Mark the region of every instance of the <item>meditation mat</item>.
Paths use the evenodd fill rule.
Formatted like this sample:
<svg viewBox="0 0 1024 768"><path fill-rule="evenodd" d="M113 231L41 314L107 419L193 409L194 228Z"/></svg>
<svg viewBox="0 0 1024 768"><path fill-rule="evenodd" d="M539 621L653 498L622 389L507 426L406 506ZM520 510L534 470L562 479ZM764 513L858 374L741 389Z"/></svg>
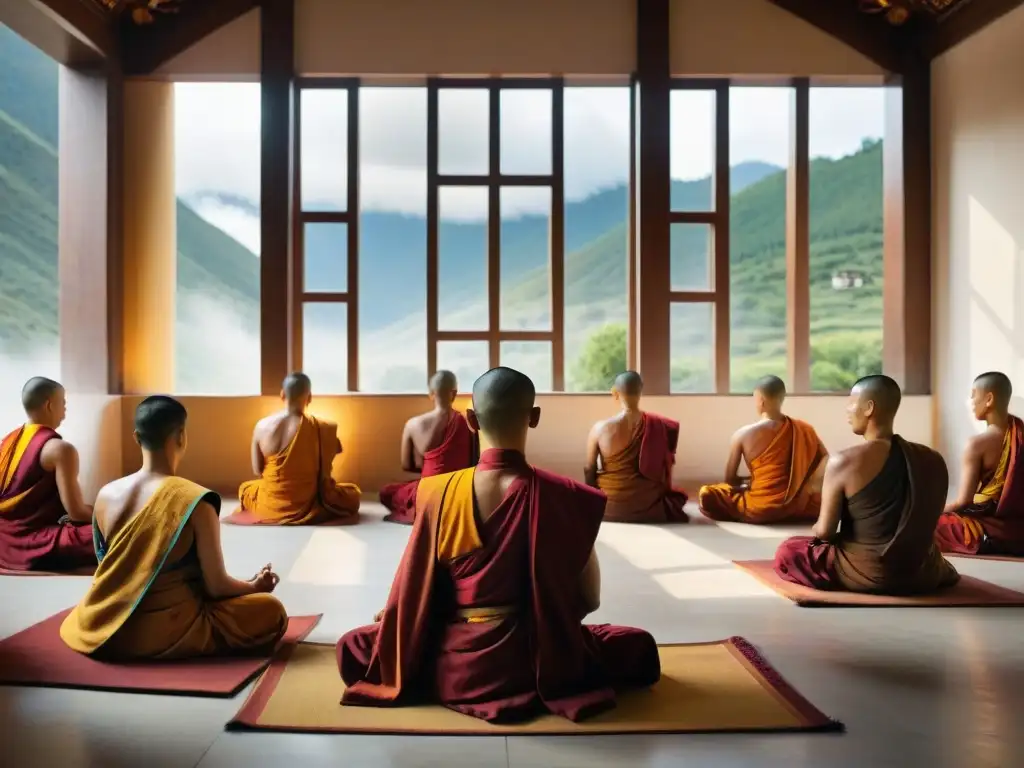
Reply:
<svg viewBox="0 0 1024 768"><path fill-rule="evenodd" d="M277 526L277 523L271 523L262 521L251 512L240 508L231 514L221 518L221 522L225 524L246 526L247 525ZM310 527L333 526L342 526L354 524L360 521L358 516L354 516L354 520L340 517L332 517L322 522L301 526L280 526L283 527Z"/></svg>
<svg viewBox="0 0 1024 768"><path fill-rule="evenodd" d="M206 658L178 661L158 661L115 663L97 661L68 648L58 633L69 608L0 642L0 685L70 688L141 693L172 694L211 697L231 697L268 666L270 655ZM290 616L288 627L278 651L282 651L304 639L320 620L321 616Z"/></svg>
<svg viewBox="0 0 1024 768"><path fill-rule="evenodd" d="M845 591L824 591L812 589L786 581L775 573L773 560L758 560L754 561L732 561L736 565L782 596L803 607L994 607L1024 606L1024 593L1019 592L962 574L958 583L954 586L929 595L915 596L895 596L857 593Z"/></svg>
<svg viewBox="0 0 1024 768"><path fill-rule="evenodd" d="M56 571L34 570L25 571L0 568L0 576L67 576L90 577L94 575L97 566L84 566L79 568L67 571Z"/></svg>
<svg viewBox="0 0 1024 768"><path fill-rule="evenodd" d="M338 673L335 647L305 643L282 649L228 727L232 730L251 729L294 732L459 735L578 735L647 733L794 731L842 731L842 724L825 716L791 687L746 640L736 637L722 642L659 646L663 677L653 688L622 693L614 709L579 723L549 714L523 724L497 725L435 705L382 708L340 705L344 685Z"/></svg>

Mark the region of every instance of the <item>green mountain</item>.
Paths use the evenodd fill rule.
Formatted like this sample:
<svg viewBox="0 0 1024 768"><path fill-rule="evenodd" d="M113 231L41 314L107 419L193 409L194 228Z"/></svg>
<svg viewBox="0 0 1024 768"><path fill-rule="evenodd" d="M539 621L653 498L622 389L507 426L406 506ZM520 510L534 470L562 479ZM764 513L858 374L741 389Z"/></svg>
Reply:
<svg viewBox="0 0 1024 768"><path fill-rule="evenodd" d="M0 349L26 350L55 341L57 333L57 66L0 25L0 71L16 73L0 80ZM881 143L866 143L858 153L839 160L815 159L811 165L811 262L812 380L817 389L843 388L859 375L880 369L882 260ZM731 264L732 388L746 390L760 374L785 372L785 173L764 163L745 163L732 170ZM578 391L605 388L608 370L624 368L623 345L607 339L623 337L626 318L627 189L620 185L566 207L566 355L570 387ZM361 215L360 314L361 353L379 351L384 355L361 367L376 371L362 388L419 389L424 373L406 361L422 355L426 228L424 219L381 212ZM205 318L188 300L199 295L228 307L243 329L258 327L259 273L256 255L178 200L178 327L185 323L192 333L178 333L178 369L199 377L207 367L192 343ZM550 321L547 222L544 217L526 216L502 225L502 327L533 327ZM464 328L487 313L481 286L486 283L483 225L441 222L441 323ZM711 319L705 306L676 305L672 325L673 388L677 391L707 391L711 385ZM699 226L682 226L672 232L672 282L685 290L709 288L709 233ZM343 230L326 229L307 235L307 263L328 265L343 251ZM710 179L672 184L673 208L694 209L709 198ZM543 369L546 346L523 344L507 347L510 361ZM857 272L861 286L847 291L833 289L834 273ZM452 358L457 374L472 377L481 363ZM197 392L204 383L179 375L178 389ZM243 212L250 203L236 200L230 203Z"/></svg>

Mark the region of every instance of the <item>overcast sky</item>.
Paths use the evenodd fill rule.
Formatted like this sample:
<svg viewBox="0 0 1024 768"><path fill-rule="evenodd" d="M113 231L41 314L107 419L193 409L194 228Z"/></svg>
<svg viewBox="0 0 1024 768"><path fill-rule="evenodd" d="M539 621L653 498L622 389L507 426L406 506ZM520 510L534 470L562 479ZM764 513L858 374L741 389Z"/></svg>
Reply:
<svg viewBox="0 0 1024 768"><path fill-rule="evenodd" d="M238 195L257 203L259 196L260 85L179 83L175 85L176 181L178 195L193 196L208 191ZM426 215L426 92L424 88L373 88L360 91L361 209ZM566 197L573 201L627 180L629 157L629 95L626 88L567 88L565 100ZM344 92L308 90L303 93L302 138L302 198L344 208L346 152L347 105ZM842 157L856 151L865 137L880 138L883 130L883 94L881 89L817 89L811 90L810 139L812 156ZM789 90L777 88L744 88L731 91L731 163L757 160L783 166L787 162L789 134ZM542 173L551 171L551 94L540 91L508 91L503 94L501 125L503 172ZM442 173L480 173L486 160L488 115L485 91L442 92L440 96L439 159ZM712 166L713 93L674 91L672 98L673 133L672 178L685 180L707 176ZM200 213L258 251L258 226L250 217L207 201L199 205ZM475 221L487 215L480 195L459 191L445 197L444 217ZM536 211L548 205L546 195L523 194L503 206L503 216Z"/></svg>

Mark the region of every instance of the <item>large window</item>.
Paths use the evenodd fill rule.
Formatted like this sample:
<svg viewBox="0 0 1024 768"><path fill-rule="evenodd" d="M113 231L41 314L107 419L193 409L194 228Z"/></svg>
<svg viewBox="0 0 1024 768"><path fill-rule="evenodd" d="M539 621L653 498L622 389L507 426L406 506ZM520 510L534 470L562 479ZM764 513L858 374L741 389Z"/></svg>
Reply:
<svg viewBox="0 0 1024 768"><path fill-rule="evenodd" d="M24 418L20 405L20 390L27 379L35 375L60 378L58 311L58 64L0 23L0 139L0 430L7 430Z"/></svg>
<svg viewBox="0 0 1024 768"><path fill-rule="evenodd" d="M261 103L258 83L179 83L175 85L175 164L177 275L175 345L175 392L226 395L255 394L260 391L260 131Z"/></svg>
<svg viewBox="0 0 1024 768"><path fill-rule="evenodd" d="M507 364L530 374L540 390L596 391L609 387L615 374L626 367L627 311L628 189L631 147L631 107L628 87L563 87L559 81L456 81L439 79L424 87L367 87L351 81L318 80L300 83L298 106L298 199L294 264L296 350L317 391L422 392L432 368L455 370L463 389L492 365Z"/></svg>
<svg viewBox="0 0 1024 768"><path fill-rule="evenodd" d="M863 375L882 373L883 204L883 166L882 143L885 119L885 92L883 88L811 88L809 97L810 195L810 250L809 261L810 289L810 383L814 391L845 390Z"/></svg>

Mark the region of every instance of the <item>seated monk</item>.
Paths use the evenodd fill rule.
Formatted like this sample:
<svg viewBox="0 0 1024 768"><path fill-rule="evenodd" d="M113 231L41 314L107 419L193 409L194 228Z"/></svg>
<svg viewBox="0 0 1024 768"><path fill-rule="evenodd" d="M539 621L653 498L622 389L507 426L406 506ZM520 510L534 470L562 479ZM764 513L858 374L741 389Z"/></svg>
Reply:
<svg viewBox="0 0 1024 768"><path fill-rule="evenodd" d="M76 449L56 432L66 415L66 394L61 384L46 378L34 377L26 383L22 392L22 402L29 421L5 437L0 444L0 568L23 571L32 570L65 571L96 564L91 527L93 508L84 503L78 478L79 458Z"/></svg>
<svg viewBox="0 0 1024 768"><path fill-rule="evenodd" d="M819 514L821 480L827 451L812 426L781 413L787 391L784 382L776 376L766 376L756 383L754 394L755 407L760 419L733 434L723 483L701 487L699 494L700 507L704 515L713 520L765 524L816 520ZM738 475L741 461L749 468L750 477L742 478Z"/></svg>
<svg viewBox="0 0 1024 768"><path fill-rule="evenodd" d="M470 428L464 416L453 407L457 392L457 379L451 371L441 370L432 376L429 383L429 394L435 409L406 421L402 437L401 460L403 471L427 477L459 470L475 465L479 454L478 437ZM380 502L391 512L384 520L411 525L413 521L418 479L386 486L380 490Z"/></svg>
<svg viewBox="0 0 1024 768"><path fill-rule="evenodd" d="M385 607L371 625L350 631L338 641L338 663L346 688L341 702L346 705L391 706L433 702L491 722L518 721L549 712L577 721L615 706L615 690L653 685L661 675L656 641L645 631L624 627L583 625L581 620L599 606L600 570L594 549L606 502L603 493L529 465L524 455L528 431L540 421L533 384L523 373L499 367L484 374L474 385L469 421L491 448L483 452L476 467L420 480L413 528Z"/></svg>
<svg viewBox="0 0 1024 768"><path fill-rule="evenodd" d="M951 553L1013 556L1024 557L1024 469L1018 474L1015 470L1023 466L1024 424L1020 418L1009 414L1008 410L1012 391L1010 380L1003 373L991 372L980 375L974 382L971 395L972 408L976 418L986 423L985 431L969 440L964 452L959 495L955 501L946 507L936 529L936 542L942 551Z"/></svg>
<svg viewBox="0 0 1024 768"><path fill-rule="evenodd" d="M178 401L166 396L149 396L136 409L134 435L143 452L141 471L104 486L97 497L93 531L99 565L89 591L61 624L61 637L72 650L106 660L173 659L220 654L268 652L284 634L288 622L284 606L270 594L279 580L268 564L250 581L240 581L226 574L220 540L219 495L174 474L186 447L186 410Z"/></svg>
<svg viewBox="0 0 1024 768"><path fill-rule="evenodd" d="M587 484L604 492L608 499L604 520L614 522L653 523L689 522L683 506L687 503L687 494L671 485L679 432L678 422L640 410L639 406L643 385L640 374L629 370L615 378L612 395L621 408L620 414L596 423L589 434L584 475Z"/></svg>
<svg viewBox="0 0 1024 768"><path fill-rule="evenodd" d="M309 525L321 523L333 518L342 518L348 523L358 523L361 491L357 485L334 482L331 473L332 461L343 451L335 423L319 420L306 412L312 399L310 378L304 374L297 372L285 377L280 398L285 402L285 409L259 421L254 430L251 449L253 470L261 479L243 482L238 490L242 508L252 513L264 523L280 525Z"/></svg>
<svg viewBox="0 0 1024 768"><path fill-rule="evenodd" d="M893 433L893 422L902 396L898 384L887 376L875 375L862 378L852 389L847 412L854 433L864 437L866 442L829 457L824 476L820 516L813 528L813 537L794 537L782 543L775 556L775 571L782 579L815 589L898 595L926 594L957 583L959 576L934 545L933 537L948 485L948 472L943 458L930 448L907 441Z"/></svg>

